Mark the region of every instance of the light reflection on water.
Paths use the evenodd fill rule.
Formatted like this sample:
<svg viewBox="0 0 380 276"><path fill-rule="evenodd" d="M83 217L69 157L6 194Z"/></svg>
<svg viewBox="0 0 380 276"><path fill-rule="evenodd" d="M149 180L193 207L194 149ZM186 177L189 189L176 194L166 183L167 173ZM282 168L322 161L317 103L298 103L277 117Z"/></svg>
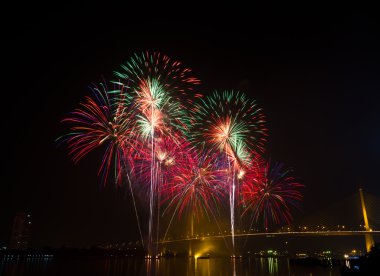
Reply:
<svg viewBox="0 0 380 276"><path fill-rule="evenodd" d="M250 257L233 259L227 258L193 259L195 258L163 258L158 260L116 257L94 258L89 257L75 258L58 258L42 256L26 257L13 256L0 259L0 275L3 276L39 275L43 276L58 275L71 275L75 276L80 275L109 276L134 275L147 275L151 276L160 275L203 275L207 276L220 275L232 275L236 276L245 275L271 276L294 275L340 275L340 267L326 268L318 266L298 266L290 265L288 258L260 258Z"/></svg>

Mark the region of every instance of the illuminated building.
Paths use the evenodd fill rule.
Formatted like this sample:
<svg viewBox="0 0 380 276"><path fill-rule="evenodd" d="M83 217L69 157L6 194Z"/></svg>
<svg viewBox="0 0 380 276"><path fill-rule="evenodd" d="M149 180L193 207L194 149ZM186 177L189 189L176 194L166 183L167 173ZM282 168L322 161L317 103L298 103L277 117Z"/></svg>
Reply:
<svg viewBox="0 0 380 276"><path fill-rule="evenodd" d="M20 212L15 215L13 222L12 228L9 248L12 249L20 250L24 250L28 248L31 232L31 217L28 213Z"/></svg>

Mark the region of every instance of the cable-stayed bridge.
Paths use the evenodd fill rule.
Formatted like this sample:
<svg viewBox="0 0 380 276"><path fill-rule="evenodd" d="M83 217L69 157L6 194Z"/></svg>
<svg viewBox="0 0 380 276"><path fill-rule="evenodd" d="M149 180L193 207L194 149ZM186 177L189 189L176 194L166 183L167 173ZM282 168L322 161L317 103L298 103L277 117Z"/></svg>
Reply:
<svg viewBox="0 0 380 276"><path fill-rule="evenodd" d="M261 231L252 228L241 230L238 229L235 233L234 237L267 236L347 236L361 235L365 237L366 248L368 251L374 243L374 236L380 235L380 197L361 191L346 198L327 207L321 208L319 211L312 214L287 226L284 226L274 231L273 230ZM192 235L172 237L167 237L158 242L162 244L186 241L224 238L232 236L230 231L226 229L215 232L201 233L196 233Z"/></svg>

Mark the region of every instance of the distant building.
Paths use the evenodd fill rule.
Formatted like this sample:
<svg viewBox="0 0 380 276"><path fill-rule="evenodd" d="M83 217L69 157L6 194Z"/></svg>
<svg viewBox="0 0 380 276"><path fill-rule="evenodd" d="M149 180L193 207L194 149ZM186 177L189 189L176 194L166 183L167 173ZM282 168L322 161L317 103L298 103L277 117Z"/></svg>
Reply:
<svg viewBox="0 0 380 276"><path fill-rule="evenodd" d="M11 233L11 237L9 247L9 249L13 249L24 250L28 248L31 234L31 228L32 226L31 217L28 213L20 212L15 215L13 222Z"/></svg>

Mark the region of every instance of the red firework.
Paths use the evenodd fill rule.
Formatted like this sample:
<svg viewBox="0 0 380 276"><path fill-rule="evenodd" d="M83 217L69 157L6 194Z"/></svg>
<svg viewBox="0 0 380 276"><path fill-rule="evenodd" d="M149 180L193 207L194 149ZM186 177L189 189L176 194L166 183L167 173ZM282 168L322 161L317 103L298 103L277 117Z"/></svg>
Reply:
<svg viewBox="0 0 380 276"><path fill-rule="evenodd" d="M225 175L225 169L220 169L216 153L206 152L198 154L193 150L186 153L187 157L185 162L180 166L176 167L173 176L167 184L163 186L164 198L164 203L167 203L166 211L171 210L180 217L184 213L191 213L199 219L200 216L214 216L218 211L218 207L222 198L225 194L225 181L223 178Z"/></svg>
<svg viewBox="0 0 380 276"><path fill-rule="evenodd" d="M106 85L102 83L98 86L94 85L90 88L95 96L91 97L87 96L85 102L80 104L78 108L62 121L71 125L70 133L58 139L64 140L68 144L69 152L76 164L79 161L85 156L99 147L105 148L99 172L104 185L108 178L110 169L114 163L115 169L115 180L119 185L121 182L120 171L127 166L128 155L128 151L133 148L131 144L135 143L133 132L134 124L133 115L129 109L125 87L117 85L114 90L109 91Z"/></svg>
<svg viewBox="0 0 380 276"><path fill-rule="evenodd" d="M241 203L245 209L244 214L251 210L252 214L253 220L257 222L263 222L266 229L271 224L289 224L292 220L291 209L294 207L298 208L298 205L302 197L300 190L303 186L291 174L291 169L285 168L282 163L277 163L265 162L267 163L257 162L258 167L252 169L249 173L250 175L243 181L242 190L242 195L243 199Z"/></svg>
<svg viewBox="0 0 380 276"><path fill-rule="evenodd" d="M157 135L154 139L154 151L152 151L152 144L140 143L132 158L134 163L134 168L133 173L137 182L143 184L143 190L140 185L140 192L143 192L145 198L150 178L154 177L157 182L154 191L160 193L161 189L161 186L165 185L177 170L186 164L190 149L189 145L184 138L183 138L178 134L173 134L173 136ZM153 176L151 169L152 163L155 169Z"/></svg>

